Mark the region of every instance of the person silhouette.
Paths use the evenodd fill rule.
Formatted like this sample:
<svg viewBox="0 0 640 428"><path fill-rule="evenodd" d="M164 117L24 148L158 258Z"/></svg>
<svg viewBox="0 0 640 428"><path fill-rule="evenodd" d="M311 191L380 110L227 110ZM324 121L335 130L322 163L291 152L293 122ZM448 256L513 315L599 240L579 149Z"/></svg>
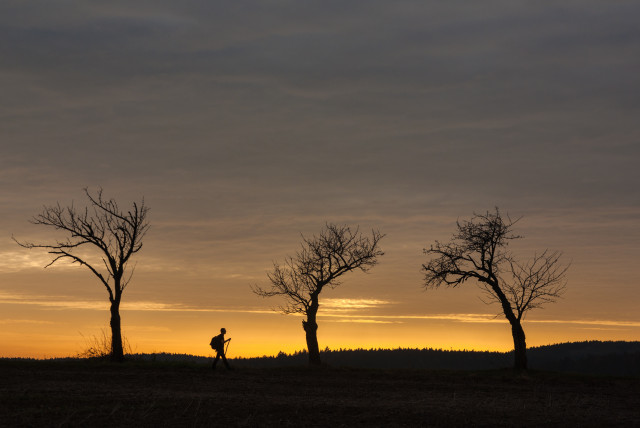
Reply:
<svg viewBox="0 0 640 428"><path fill-rule="evenodd" d="M210 345L212 349L216 350L216 356L211 369L215 370L218 362L221 357L227 369L231 369L227 361L225 354L225 343L230 341L231 338L225 340L226 328L221 328L219 335L215 336L211 339Z"/></svg>

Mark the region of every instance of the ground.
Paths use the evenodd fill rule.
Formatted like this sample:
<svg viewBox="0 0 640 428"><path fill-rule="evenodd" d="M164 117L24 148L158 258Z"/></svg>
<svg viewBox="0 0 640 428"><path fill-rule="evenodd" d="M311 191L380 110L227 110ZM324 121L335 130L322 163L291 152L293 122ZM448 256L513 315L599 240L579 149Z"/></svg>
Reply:
<svg viewBox="0 0 640 428"><path fill-rule="evenodd" d="M640 426L640 378L606 378L539 372L519 374L508 371L453 372L324 368L241 369L229 372L220 367L215 372L205 365L131 362L118 364L95 361L24 361L0 360L0 426L216 426L220 425L239 426L435 426Z"/></svg>

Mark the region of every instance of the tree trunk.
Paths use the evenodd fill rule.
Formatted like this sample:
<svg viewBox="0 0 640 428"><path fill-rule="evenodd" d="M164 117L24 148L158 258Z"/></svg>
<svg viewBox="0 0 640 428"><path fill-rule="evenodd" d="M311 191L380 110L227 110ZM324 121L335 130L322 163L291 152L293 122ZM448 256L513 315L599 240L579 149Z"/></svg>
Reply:
<svg viewBox="0 0 640 428"><path fill-rule="evenodd" d="M521 324L520 320L515 320L512 324L512 334L514 342L514 368L519 371L524 371L528 369L528 366L526 352L526 345L525 334Z"/></svg>
<svg viewBox="0 0 640 428"><path fill-rule="evenodd" d="M525 334L521 324L521 320L514 314L509 301L498 284L497 278L493 277L493 281L486 281L492 288L499 300L502 306L504 315L511 325L514 344L514 369L518 371L525 371L528 367L527 363Z"/></svg>
<svg viewBox="0 0 640 428"><path fill-rule="evenodd" d="M112 335L111 352L111 360L116 362L120 362L124 361L123 348L122 336L121 331L121 321L119 311L119 300L115 300L111 302L111 306L110 310L111 314L111 318L110 323Z"/></svg>
<svg viewBox="0 0 640 428"><path fill-rule="evenodd" d="M309 357L309 364L317 366L321 365L321 362L319 352L319 347L317 337L317 332L318 326L316 322L315 314L307 314L307 320L302 322L306 335L306 339Z"/></svg>

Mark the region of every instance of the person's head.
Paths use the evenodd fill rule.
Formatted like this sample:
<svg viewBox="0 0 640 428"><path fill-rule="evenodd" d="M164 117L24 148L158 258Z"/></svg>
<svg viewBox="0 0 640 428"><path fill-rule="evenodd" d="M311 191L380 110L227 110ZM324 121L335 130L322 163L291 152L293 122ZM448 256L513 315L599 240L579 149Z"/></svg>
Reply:
<svg viewBox="0 0 640 428"><path fill-rule="evenodd" d="M221 330L220 330L222 334L226 334L226 329L225 328L221 328Z"/></svg>

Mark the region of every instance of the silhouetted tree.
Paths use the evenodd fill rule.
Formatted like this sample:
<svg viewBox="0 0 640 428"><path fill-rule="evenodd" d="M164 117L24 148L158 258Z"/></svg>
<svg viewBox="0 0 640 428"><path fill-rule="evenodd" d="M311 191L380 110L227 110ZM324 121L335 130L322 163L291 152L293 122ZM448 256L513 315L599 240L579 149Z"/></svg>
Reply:
<svg viewBox="0 0 640 428"><path fill-rule="evenodd" d="M370 238L362 235L357 228L353 232L350 227L327 224L320 234L309 239L303 237L302 249L293 257L288 257L283 266L275 262L273 271L267 274L272 286L267 290L257 286L253 287L253 292L263 297L284 296L287 304L278 308L284 314L300 313L307 317L302 323L306 336L310 364L317 365L321 364L317 335L317 316L320 294L325 287L334 288L340 284L338 278L348 272L358 269L365 272L378 263L376 259L384 254L379 248L379 242L383 235L374 230Z"/></svg>
<svg viewBox="0 0 640 428"><path fill-rule="evenodd" d="M69 237L51 244L39 244L15 241L24 248L43 248L53 255L53 259L45 268L50 266L59 260L68 259L73 263L85 266L98 278L107 290L110 302L111 352L111 358L115 361L123 361L123 347L119 309L123 292L131 278L133 271L127 272L127 264L133 254L137 253L142 247L142 240L149 227L146 217L148 212L143 200L139 204L134 201L132 209L125 211L121 210L114 199L105 199L101 188L94 197L85 187L85 193L90 203L90 207L78 209L73 205L63 208L59 203L54 206L45 206L42 212L31 219L32 224L48 226L65 232ZM86 249L98 250L102 261L91 261L91 252L82 251Z"/></svg>
<svg viewBox="0 0 640 428"><path fill-rule="evenodd" d="M524 263L519 263L507 249L509 241L522 237L512 233L512 228L517 221L512 221L507 214L504 219L497 207L495 213L477 214L469 221L457 222L457 231L449 243L444 244L437 241L428 249L424 250L425 254L434 257L421 267L425 273L425 288L437 288L443 284L455 287L470 279L475 281L489 297L487 303L498 302L502 308L502 312L511 325L514 346L515 368L519 370L527 370L526 343L522 320L528 311L554 301L562 294L566 286L566 274L568 266L560 263L561 253L546 250Z"/></svg>

